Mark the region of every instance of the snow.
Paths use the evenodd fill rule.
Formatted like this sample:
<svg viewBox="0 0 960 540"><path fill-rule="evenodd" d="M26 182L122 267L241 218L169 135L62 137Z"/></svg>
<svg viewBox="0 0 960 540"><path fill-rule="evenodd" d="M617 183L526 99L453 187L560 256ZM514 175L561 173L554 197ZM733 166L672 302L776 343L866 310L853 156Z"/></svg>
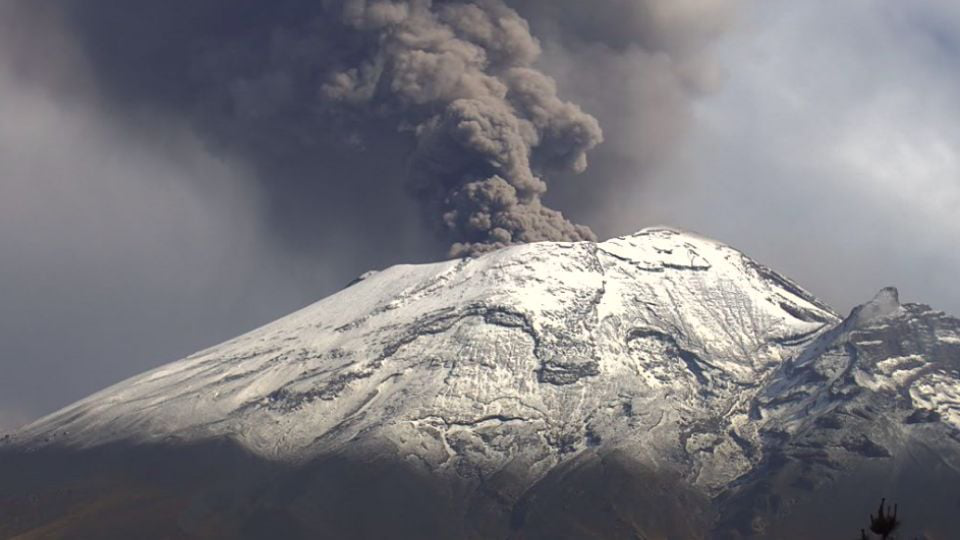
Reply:
<svg viewBox="0 0 960 540"><path fill-rule="evenodd" d="M476 258L420 265L402 265L366 274L340 292L252 332L105 389L16 432L7 444L34 447L52 444L83 448L115 442L193 441L227 436L266 458L298 462L369 440L451 474L490 474L509 464L524 463L531 478L596 443L669 462L695 483L715 492L750 470L761 459L762 431L775 423L790 431L801 429L809 411L830 412L836 400L795 373L813 369L839 385L855 361L836 351L840 343L856 342L865 351L884 348L887 338L866 335L909 315L889 289L844 320L792 282L723 243L662 226L600 243L538 243L512 247ZM899 354L877 359L875 372L861 370L854 379L876 392L907 386L913 399L957 424L960 396L955 379L937 375L915 378ZM960 334L946 328L932 341L947 345L960 342Z"/></svg>
<svg viewBox="0 0 960 540"><path fill-rule="evenodd" d="M942 419L960 430L960 387L957 377L942 373L935 373L923 378L910 388L910 395L919 408L935 411L939 413Z"/></svg>

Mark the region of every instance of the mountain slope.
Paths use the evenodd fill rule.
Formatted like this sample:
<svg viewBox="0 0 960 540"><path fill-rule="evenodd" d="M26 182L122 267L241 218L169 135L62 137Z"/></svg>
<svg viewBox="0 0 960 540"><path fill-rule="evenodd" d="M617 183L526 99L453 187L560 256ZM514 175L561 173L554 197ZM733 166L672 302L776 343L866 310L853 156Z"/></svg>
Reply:
<svg viewBox="0 0 960 540"><path fill-rule="evenodd" d="M7 438L3 452L17 456L107 455L115 447L124 457L160 447L165 468L181 466L174 456L183 449L229 443L212 454L238 455L250 483L229 491L245 503L210 511L211 492L190 500L189 507L202 506L205 526L225 515L252 515L246 504L280 513L297 530L373 538L383 531L446 531L447 537L595 538L672 537L804 537L810 525L800 517L821 511L824 490L842 493L848 482L882 478L892 466L905 480L929 476L931 455L941 461L934 476L946 481L960 471L960 322L919 305L901 305L891 289L843 319L793 283L724 244L661 227L600 243L542 243L513 247L475 259L393 268L367 275L339 293L251 333L116 385L39 421ZM378 497L405 508L402 518L370 517L363 508ZM290 513L292 508L323 505L340 510L318 519ZM176 482L158 490L176 501L185 488ZM432 503L409 501L413 493Z"/></svg>

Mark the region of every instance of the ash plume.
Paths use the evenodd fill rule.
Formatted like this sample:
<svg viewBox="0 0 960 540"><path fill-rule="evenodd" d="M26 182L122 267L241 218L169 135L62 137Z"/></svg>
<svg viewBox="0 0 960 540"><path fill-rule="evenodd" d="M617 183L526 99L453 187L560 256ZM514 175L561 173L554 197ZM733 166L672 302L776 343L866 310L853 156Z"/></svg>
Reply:
<svg viewBox="0 0 960 540"><path fill-rule="evenodd" d="M348 28L363 35L363 41L371 44L355 63L331 73L320 91L327 100L359 109L384 111L399 119L416 140L407 180L410 189L424 205L430 219L451 239L450 256L472 255L512 244L544 240L580 240L596 238L589 228L569 222L560 212L543 205L541 198L548 188L540 172L559 171L583 172L587 164L586 152L603 140L598 122L576 105L559 99L554 81L532 67L541 51L525 20L499 0L433 4L430 0L394 1L348 0L327 4Z"/></svg>
<svg viewBox="0 0 960 540"><path fill-rule="evenodd" d="M581 240L595 237L589 228L570 221L554 208L563 208L588 219L606 234L638 226L637 216L617 209L630 189L645 180L651 164L668 157L682 134L691 98L712 81L708 63L700 62L700 53L724 24L737 0L678 0L667 5L649 0L601 0L589 3L568 0L276 0L268 4L258 0L174 0L175 9L146 0L59 0L94 67L100 87L115 110L160 109L157 116L184 117L214 151L249 164L264 187L271 225L300 252L312 244L325 253L341 244L370 246L378 265L396 261L397 255L424 259L436 253L421 240L423 222L440 233L453 256L476 254L510 244L542 240ZM593 162L588 182L572 176L584 170L589 152ZM610 141L596 149L603 138L602 123Z"/></svg>
<svg viewBox="0 0 960 540"><path fill-rule="evenodd" d="M592 189L584 190L562 173L552 176L551 203L584 218L603 236L632 232L641 223L676 222L678 208L655 194L663 168L689 158L680 152L696 123L693 104L724 86L727 71L716 46L726 33L738 26L746 0L507 0L530 24L544 51L538 65L556 79L565 97L578 103L596 117L603 127L606 142L591 153L590 181Z"/></svg>

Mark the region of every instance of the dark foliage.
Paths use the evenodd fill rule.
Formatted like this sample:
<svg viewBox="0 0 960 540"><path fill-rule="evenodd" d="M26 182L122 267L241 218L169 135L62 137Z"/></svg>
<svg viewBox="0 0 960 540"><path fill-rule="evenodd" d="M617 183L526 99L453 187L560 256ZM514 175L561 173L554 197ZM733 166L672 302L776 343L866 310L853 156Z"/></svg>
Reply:
<svg viewBox="0 0 960 540"><path fill-rule="evenodd" d="M882 498L878 510L877 515L870 513L870 531L884 540L890 539L893 532L898 529L901 523L897 516L898 508L895 503L892 512L886 505L885 498ZM868 540L869 538L865 530L861 528L860 535L860 540Z"/></svg>

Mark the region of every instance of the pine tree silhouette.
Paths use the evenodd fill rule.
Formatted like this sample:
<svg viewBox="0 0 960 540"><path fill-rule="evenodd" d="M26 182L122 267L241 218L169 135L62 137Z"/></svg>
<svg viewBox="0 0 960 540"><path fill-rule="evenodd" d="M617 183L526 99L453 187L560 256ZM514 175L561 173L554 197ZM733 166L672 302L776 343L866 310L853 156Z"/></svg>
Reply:
<svg viewBox="0 0 960 540"><path fill-rule="evenodd" d="M870 531L875 534L880 536L881 540L887 540L891 538L891 534L899 527L901 523L897 517L898 506L894 504L892 514L885 503L885 498L882 498L877 515L870 514ZM861 528L860 535L860 540L869 540L865 530Z"/></svg>
<svg viewBox="0 0 960 540"><path fill-rule="evenodd" d="M870 530L874 533L880 535L882 540L887 540L890 536L899 526L900 522L897 518L897 505L895 504L891 515L888 508L885 512L885 498L882 499L879 507L877 516L870 515L871 521Z"/></svg>

